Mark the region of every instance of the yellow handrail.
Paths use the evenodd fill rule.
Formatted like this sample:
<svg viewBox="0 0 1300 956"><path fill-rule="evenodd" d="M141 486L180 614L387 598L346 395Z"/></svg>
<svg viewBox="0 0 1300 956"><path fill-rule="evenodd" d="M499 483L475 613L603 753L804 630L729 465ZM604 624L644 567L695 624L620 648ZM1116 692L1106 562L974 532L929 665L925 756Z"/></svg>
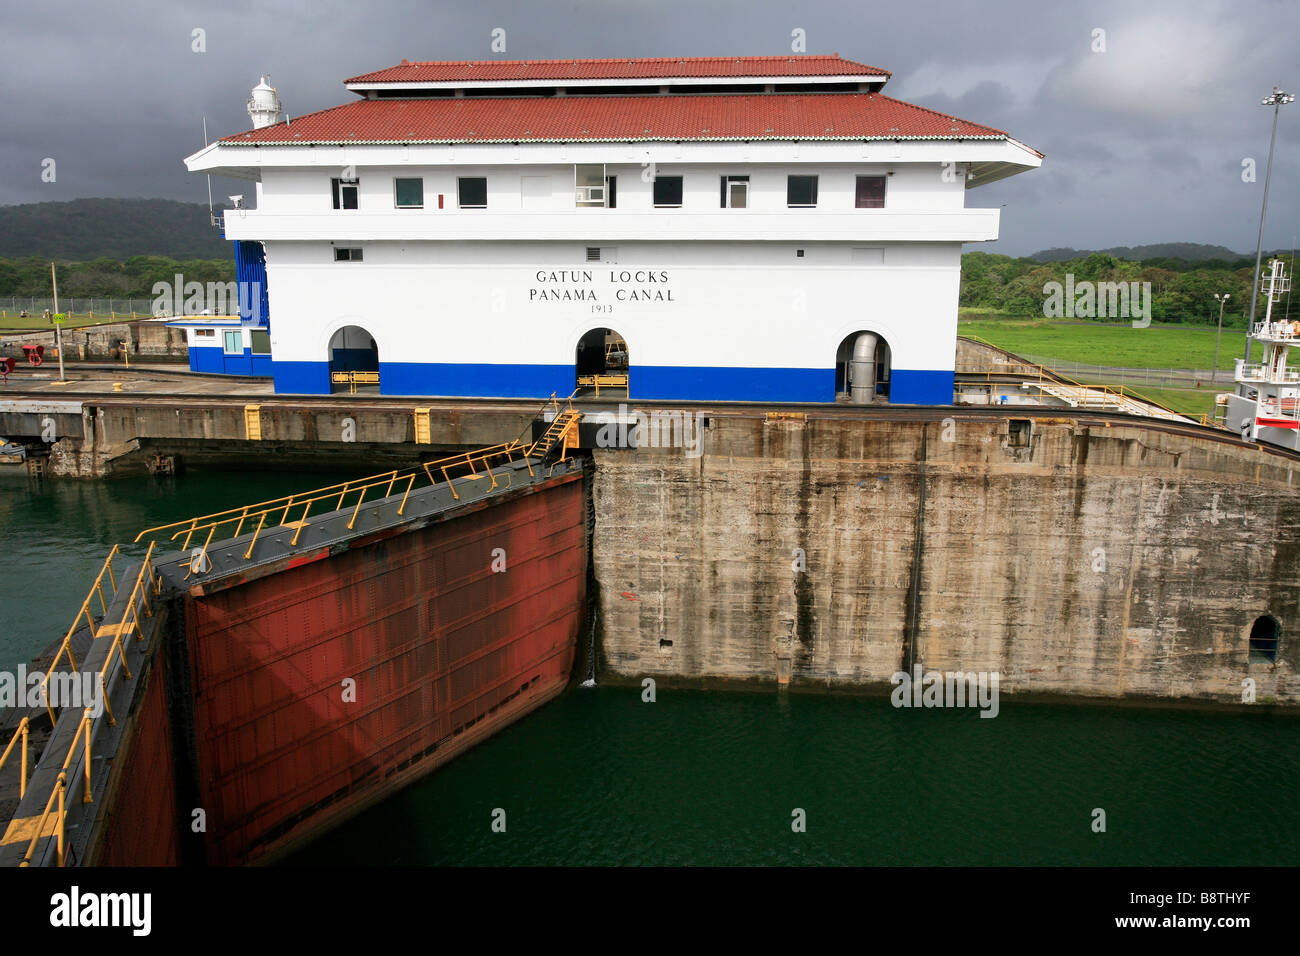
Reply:
<svg viewBox="0 0 1300 956"><path fill-rule="evenodd" d="M151 543L138 572L120 621L113 628L114 638L97 674L105 713L110 726L116 724L109 700L106 676L116 654L122 665L124 678L133 679L125 656L123 634L134 633L137 641L144 639L140 624L139 607L144 606L146 618L153 615L148 599L150 591L157 595L162 579L153 571L152 556L155 545ZM79 744L83 745L85 753L83 803L93 803L91 741L94 717L92 708L86 708L61 767L52 792L47 801L21 866L29 866L36 847L45 832L45 826L57 799L58 807L55 830L58 840L57 860L61 867L65 861L65 832L66 812L64 798L67 787L67 771L71 765ZM24 735L23 774L20 784L20 797L26 794L26 738L27 718L19 726ZM115 546L99 577L108 571L112 557L119 552ZM12 741L0 762L1 767L13 746ZM107 632L107 626L101 625L101 632Z"/></svg>
<svg viewBox="0 0 1300 956"><path fill-rule="evenodd" d="M0 769L3 768L15 746L21 737L20 791L19 798L25 797L28 773L28 756L29 722L28 717L22 717L20 722L4 752L0 757Z"/></svg>

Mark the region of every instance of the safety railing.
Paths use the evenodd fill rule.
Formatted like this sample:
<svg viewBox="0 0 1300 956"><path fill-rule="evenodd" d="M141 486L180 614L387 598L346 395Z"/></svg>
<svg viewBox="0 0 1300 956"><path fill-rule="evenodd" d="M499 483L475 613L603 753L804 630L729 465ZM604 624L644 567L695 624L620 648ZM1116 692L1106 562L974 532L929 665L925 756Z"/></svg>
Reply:
<svg viewBox="0 0 1300 956"><path fill-rule="evenodd" d="M499 485L494 469L521 459L531 476L535 474L529 458L546 454L557 441L562 442L562 458L576 442L576 421L581 415L572 407L572 394L562 402L553 394L542 407L552 406L555 416L546 433L536 442L526 443L522 438L426 463L411 468L397 470L146 529L134 538L137 543L148 540L169 545L169 549L191 553L186 580L211 568L209 553L212 543L240 538L247 529L253 532L242 560L251 560L257 542L268 530L283 527L295 530L290 545L295 547L313 512L318 514L352 509L347 529L352 531L363 503L401 495L396 514L403 517L409 497L424 476L428 487L436 487L441 481L449 486L454 500L461 499L454 480L458 478L487 479L494 490Z"/></svg>
<svg viewBox="0 0 1300 956"><path fill-rule="evenodd" d="M148 596L159 593L160 581L153 568L152 559L154 548L152 543L144 557L119 621L111 624L104 619L97 625L89 611L92 598L98 595L103 601L103 578L107 574L116 594L116 583L111 563L120 550L115 546L106 560L45 678L43 693L53 726L55 718L48 699L48 681L62 654L67 652L72 662L70 640L85 616L95 639L112 636L113 640L96 675L101 699L104 706L102 717L112 726L116 723L109 699L108 674L116 658L121 662L123 678L132 679L125 653L124 639L133 634L138 642L145 636L139 619L142 606L147 617L153 615ZM96 716L92 708L85 707L41 815L35 822L21 867L30 867L41 839L48 836L57 837L56 861L60 867L66 863L66 794L69 786L68 773L79 751L84 754L82 804L94 803L91 744ZM25 798L27 789L29 721L25 716L0 761L1 768L21 736L22 762L20 781L20 799ZM14 820L10 825L11 834L15 825L30 821ZM103 615L107 617L109 601L105 601Z"/></svg>
<svg viewBox="0 0 1300 956"><path fill-rule="evenodd" d="M331 372L331 380L332 384L344 384L349 386L349 392L355 394L359 385L380 385L380 373L376 371L352 371L350 372Z"/></svg>
<svg viewBox="0 0 1300 956"><path fill-rule="evenodd" d="M1267 364L1246 364L1244 359L1238 358L1236 364L1235 379L1239 381L1267 383L1300 383L1300 369L1280 369Z"/></svg>
<svg viewBox="0 0 1300 956"><path fill-rule="evenodd" d="M1018 358L1006 360L1006 368L999 370L990 365L985 371L986 380L991 382L994 375L1014 376L1030 387L1038 389L1040 395L1049 394L1067 401L1071 398L1077 399L1077 404L1099 406L1112 404L1121 409L1132 402L1141 403L1161 410L1173 416L1195 420L1196 416L1180 412L1125 385L1114 386L1103 383L1088 385L1041 364ZM963 333L964 337L1003 352L1007 351L976 335ZM1202 414L1199 423L1207 424L1209 416ZM1031 373L1022 372L1024 368L1032 369Z"/></svg>
<svg viewBox="0 0 1300 956"><path fill-rule="evenodd" d="M29 764L28 744L29 740L29 718L24 716L20 721L4 752L0 757L0 770L4 767L16 745L20 745L21 758L19 795L20 799L25 796Z"/></svg>
<svg viewBox="0 0 1300 956"><path fill-rule="evenodd" d="M66 795L68 787L68 771L77 753L78 745L84 743L84 776L82 804L93 803L91 746L93 719L92 711L86 708L40 818L36 824L20 867L30 867L37 847L44 836L52 835L57 838L56 860L58 866L63 867L66 861ZM47 822L52 824L53 834L46 834ZM56 813L53 821L49 820L52 812ZM57 811L53 810L57 801Z"/></svg>
<svg viewBox="0 0 1300 956"><path fill-rule="evenodd" d="M576 380L579 387L593 387L598 398L601 387L627 389L629 382L629 375L625 373L611 373L609 374L595 374L579 375Z"/></svg>
<svg viewBox="0 0 1300 956"><path fill-rule="evenodd" d="M385 489L379 498L388 498L396 492L402 495L397 514L403 515L407 500L421 473L419 468L395 470L378 475L336 484L147 529L137 534L136 543L148 539L173 543L175 550L190 552L192 542L201 537L204 543L192 553L191 569L186 578L209 566L208 551L213 541L238 539L247 527L252 529L253 536L244 555L245 560L251 559L254 548L262 533L270 528L287 527L296 529L291 544L296 545L313 509L322 502L333 503L325 511L340 511L356 497L352 522L362 503L379 487Z"/></svg>

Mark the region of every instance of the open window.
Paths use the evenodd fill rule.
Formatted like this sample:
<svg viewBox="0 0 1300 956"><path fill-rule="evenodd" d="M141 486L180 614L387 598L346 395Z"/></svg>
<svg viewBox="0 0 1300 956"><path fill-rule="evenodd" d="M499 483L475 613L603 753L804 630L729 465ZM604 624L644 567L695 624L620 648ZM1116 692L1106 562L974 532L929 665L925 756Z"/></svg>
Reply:
<svg viewBox="0 0 1300 956"><path fill-rule="evenodd" d="M749 175L723 175L721 179L721 208L747 208L748 204Z"/></svg>
<svg viewBox="0 0 1300 956"><path fill-rule="evenodd" d="M332 178L333 209L354 210L358 208L359 192L359 180L355 178L348 179L344 178Z"/></svg>

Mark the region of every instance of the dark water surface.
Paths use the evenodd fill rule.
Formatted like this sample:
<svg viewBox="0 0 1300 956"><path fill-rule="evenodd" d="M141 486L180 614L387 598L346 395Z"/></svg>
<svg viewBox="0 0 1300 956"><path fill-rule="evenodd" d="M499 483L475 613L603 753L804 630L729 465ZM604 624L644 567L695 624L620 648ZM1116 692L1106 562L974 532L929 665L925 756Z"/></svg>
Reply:
<svg viewBox="0 0 1300 956"><path fill-rule="evenodd" d="M1300 720L1266 714L1020 704L1005 696L996 719L980 719L975 710L893 709L885 699L794 694L681 691L660 687L655 703L643 703L639 688L599 687L572 691L433 774L318 840L287 862L294 865L745 864L1127 864L1300 865ZM108 550L145 527L331 483L353 475L251 472L77 483L0 475L0 667L12 668L63 634ZM1094 807L1106 812L1106 833L1092 832ZM505 810L506 832L492 832L493 812ZM806 833L791 831L796 808L806 814Z"/></svg>

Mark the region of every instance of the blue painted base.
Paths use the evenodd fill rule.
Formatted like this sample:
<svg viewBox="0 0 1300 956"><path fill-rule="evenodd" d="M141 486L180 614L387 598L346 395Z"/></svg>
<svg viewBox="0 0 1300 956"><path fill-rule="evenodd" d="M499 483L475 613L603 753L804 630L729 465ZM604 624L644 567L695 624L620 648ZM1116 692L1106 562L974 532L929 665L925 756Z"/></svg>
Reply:
<svg viewBox="0 0 1300 956"><path fill-rule="evenodd" d="M246 347L242 353L226 353L222 347L197 347L189 349L189 362L191 371L221 374L267 376L272 375L272 357L268 354L254 354Z"/></svg>
<svg viewBox="0 0 1300 956"><path fill-rule="evenodd" d="M671 400L832 403L835 395L835 369L785 369L670 367L634 366L631 371L630 397L635 401ZM514 365L380 362L381 393L388 395L469 397L546 398L551 394L568 395L574 388L575 373L572 365ZM891 404L948 405L953 402L954 376L953 371L893 369L890 398ZM276 361L273 366L276 393L329 394L331 365L323 362L298 362Z"/></svg>

